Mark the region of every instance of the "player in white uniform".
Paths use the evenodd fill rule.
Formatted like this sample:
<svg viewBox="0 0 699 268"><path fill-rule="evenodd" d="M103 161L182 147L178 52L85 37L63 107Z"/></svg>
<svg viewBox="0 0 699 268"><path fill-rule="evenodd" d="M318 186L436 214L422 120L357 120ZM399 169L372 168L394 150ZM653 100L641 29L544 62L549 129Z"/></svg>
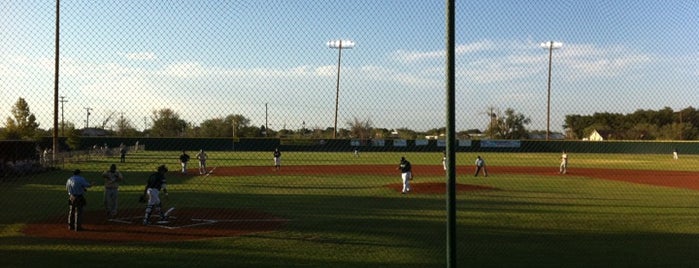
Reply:
<svg viewBox="0 0 699 268"><path fill-rule="evenodd" d="M559 169L559 173L562 174L566 174L567 172L568 160L568 156L565 150L563 150L561 157L561 161Z"/></svg>
<svg viewBox="0 0 699 268"><path fill-rule="evenodd" d="M196 156L199 162L199 174L202 175L208 173L206 166L206 162L208 158L207 154L205 153L203 149L202 148Z"/></svg>

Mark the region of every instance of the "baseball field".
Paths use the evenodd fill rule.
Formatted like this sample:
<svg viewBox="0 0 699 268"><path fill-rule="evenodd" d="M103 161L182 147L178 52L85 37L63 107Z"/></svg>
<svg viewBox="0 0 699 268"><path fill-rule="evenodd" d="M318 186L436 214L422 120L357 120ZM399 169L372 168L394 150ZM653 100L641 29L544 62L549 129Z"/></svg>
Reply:
<svg viewBox="0 0 699 268"><path fill-rule="evenodd" d="M273 170L271 152L209 152L208 174L199 175L196 161L191 162L186 176L179 173L178 152L141 151L128 154L125 164L117 158L95 158L86 162L66 164L58 171L0 181L0 267L269 267L292 266L329 267L443 267L446 263L446 213L445 176L441 164L441 153L362 153L356 158L351 152L333 153L283 152L281 171ZM457 153L457 263L459 267L699 267L699 162L699 155L681 155L678 161L668 154L580 154L569 152L569 173L564 175L558 173L559 153L480 153L487 163L488 177L473 177L475 153ZM167 165L168 196L163 198L163 209L174 208L168 221L145 226L141 224L145 205L138 202L148 176L160 164ZM84 232L68 231L66 180L77 167L95 185L88 190ZM114 162L125 178L119 193L119 215L107 218L102 205L103 191L101 175ZM412 162L414 177L410 194L400 194L400 175L396 168L402 155Z"/></svg>

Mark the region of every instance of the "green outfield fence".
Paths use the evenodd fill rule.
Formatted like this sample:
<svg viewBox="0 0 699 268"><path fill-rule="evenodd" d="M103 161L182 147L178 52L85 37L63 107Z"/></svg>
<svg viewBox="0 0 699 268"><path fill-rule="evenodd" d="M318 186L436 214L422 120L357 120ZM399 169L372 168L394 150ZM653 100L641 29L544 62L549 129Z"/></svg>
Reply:
<svg viewBox="0 0 699 268"><path fill-rule="evenodd" d="M111 148L118 147L122 144L133 147L137 142L148 150L164 151L195 150L203 149L209 151L271 151L277 148L284 151L335 152L359 150L363 152L388 152L392 151L421 152L439 152L445 149L443 140L404 140L396 139L374 140L322 139L297 139L225 138L133 138L111 137L84 137L80 139L80 149L87 149L96 145L101 146L106 145ZM464 140L457 142L456 150L460 152L558 152L563 150L579 153L618 153L641 154L657 154L670 153L675 150L682 154L699 154L699 141L603 141L553 140L555 141L531 140L514 141L510 140ZM48 138L38 142L40 147L50 147L52 141ZM60 140L61 144L66 141Z"/></svg>

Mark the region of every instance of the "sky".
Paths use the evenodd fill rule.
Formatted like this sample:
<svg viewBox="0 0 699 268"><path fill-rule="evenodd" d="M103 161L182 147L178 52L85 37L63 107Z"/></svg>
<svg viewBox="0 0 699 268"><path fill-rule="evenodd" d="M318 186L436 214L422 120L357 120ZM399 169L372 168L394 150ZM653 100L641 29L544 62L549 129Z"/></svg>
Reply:
<svg viewBox="0 0 699 268"><path fill-rule="evenodd" d="M64 0L60 2L59 95L64 97L62 119L79 127L102 125L110 116L127 118L139 130L149 126L154 111L170 107L183 119L197 126L204 120L240 113L257 126L266 125L272 129L327 128L333 126L337 88L338 56L341 51L338 109L338 127L347 129L349 120L370 120L376 128L407 128L421 131L446 126L445 1L389 0L316 1L308 0L230 1L210 0L167 1L117 0ZM456 1L456 112L456 130L487 128L489 108L502 112L509 107L531 119L528 129L546 130L549 51L540 47L541 42L558 41L564 46L551 52L551 131L563 131L565 115L590 115L597 112L630 113L639 110L679 109L696 106L699 99L699 0L652 1L648 0L496 0L492 1ZM42 0L6 0L0 2L0 123L4 124L18 98L25 98L43 129L52 128L54 103L55 2ZM326 42L339 39L355 41L356 47L340 50L328 47ZM114 119L106 127L113 127Z"/></svg>

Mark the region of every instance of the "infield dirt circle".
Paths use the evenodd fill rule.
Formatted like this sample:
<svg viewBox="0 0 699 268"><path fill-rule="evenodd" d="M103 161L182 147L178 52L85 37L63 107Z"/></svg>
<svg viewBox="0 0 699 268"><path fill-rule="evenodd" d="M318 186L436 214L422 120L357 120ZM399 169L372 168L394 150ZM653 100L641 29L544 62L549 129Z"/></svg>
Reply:
<svg viewBox="0 0 699 268"><path fill-rule="evenodd" d="M110 219L101 211L86 212L83 226L86 230L79 232L68 231L67 218L65 214L52 217L42 221L28 224L22 229L23 233L29 236L64 239L116 242L142 241L147 242L205 239L215 237L230 237L248 234L273 231L283 227L289 220L271 214L248 209L194 208L176 208L168 222L157 224L157 216L152 217L153 224L146 226L142 224L144 209L121 211L117 217ZM401 192L402 185L395 167L386 165L348 166L319 166L287 166L278 171L265 167L218 167L210 176L249 176L273 174L290 175L339 174L396 176L396 182L383 186ZM568 175L629 182L634 183L699 190L699 172L597 169L573 169ZM444 171L441 166L413 166L414 177L411 194L443 194L446 190L446 183L420 182L420 176L436 176L443 175ZM547 176L566 176L558 174L557 167L487 167L490 175L513 174L525 174ZM499 190L483 185L460 184L456 183L456 192ZM457 176L470 175L473 171L471 167L457 167Z"/></svg>

